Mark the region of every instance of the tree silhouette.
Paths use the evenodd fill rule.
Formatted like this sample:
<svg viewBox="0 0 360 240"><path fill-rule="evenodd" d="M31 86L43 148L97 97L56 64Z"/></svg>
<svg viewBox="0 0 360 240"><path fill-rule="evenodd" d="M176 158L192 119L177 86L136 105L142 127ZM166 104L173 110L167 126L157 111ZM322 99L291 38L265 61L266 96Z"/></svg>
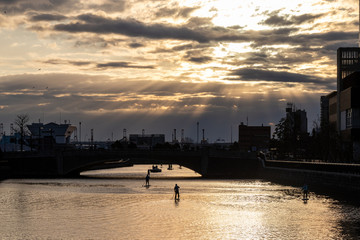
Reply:
<svg viewBox="0 0 360 240"><path fill-rule="evenodd" d="M16 125L17 129L20 133L20 141L21 151L23 151L23 149L24 139L27 132L27 128L26 125L30 119L28 114L19 114L14 121L15 125Z"/></svg>
<svg viewBox="0 0 360 240"><path fill-rule="evenodd" d="M294 128L292 122L287 118L282 118L276 126L273 134L273 143L277 145L277 149L279 154L283 155L287 155L292 152L293 154L295 150L295 145L296 137L294 133ZM277 143L274 142L276 140Z"/></svg>

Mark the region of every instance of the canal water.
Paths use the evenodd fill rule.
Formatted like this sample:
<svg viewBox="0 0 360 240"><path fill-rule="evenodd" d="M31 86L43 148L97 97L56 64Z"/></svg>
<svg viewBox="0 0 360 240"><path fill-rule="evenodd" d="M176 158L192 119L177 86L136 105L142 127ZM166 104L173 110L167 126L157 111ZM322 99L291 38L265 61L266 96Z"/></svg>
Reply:
<svg viewBox="0 0 360 240"><path fill-rule="evenodd" d="M304 204L299 188L274 184L270 182L258 180L213 180L201 179L199 175L188 169L175 166L170 170L164 165L161 173L151 173L150 187L144 187L146 171L152 166L141 165L133 167L84 172L81 179L13 179L0 182L0 239L198 239L340 239L360 239L360 206L336 200L326 195L318 195L310 191L310 200ZM174 201L173 188L176 183L180 186L180 201Z"/></svg>

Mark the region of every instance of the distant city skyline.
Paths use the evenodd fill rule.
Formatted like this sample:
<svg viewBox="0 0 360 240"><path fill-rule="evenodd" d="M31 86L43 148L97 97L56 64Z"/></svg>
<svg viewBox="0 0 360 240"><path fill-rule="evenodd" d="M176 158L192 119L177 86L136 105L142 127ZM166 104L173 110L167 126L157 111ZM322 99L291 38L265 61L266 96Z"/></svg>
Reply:
<svg viewBox="0 0 360 240"><path fill-rule="evenodd" d="M352 0L334 1L325 0L283 1L248 1L213 0L199 1L117 1L113 0L95 1L52 1L48 0L30 1L22 0L0 1L0 121L8 135L10 125L18 114L29 113L31 123L40 121L46 123L53 122L62 123L66 120L76 126L82 121L82 138L90 137L90 129L94 129L94 136L96 140L121 139L125 127L129 133L138 134L142 132L165 134L167 142L171 140L173 129L178 129L178 139L183 128L186 136L196 141L196 123L200 122L200 131L205 128L205 138L213 142L218 138L237 141L237 127L242 122L253 125L275 126L284 115L287 102L293 102L298 109L304 109L307 113L309 132L320 117L320 97L336 89L336 50L340 47L357 47L359 32L359 1Z"/></svg>

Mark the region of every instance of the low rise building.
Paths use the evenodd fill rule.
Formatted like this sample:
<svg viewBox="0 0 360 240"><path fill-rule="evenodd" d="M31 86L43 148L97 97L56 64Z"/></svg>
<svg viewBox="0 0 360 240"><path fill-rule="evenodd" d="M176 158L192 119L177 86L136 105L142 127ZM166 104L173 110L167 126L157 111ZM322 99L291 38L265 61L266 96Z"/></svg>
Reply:
<svg viewBox="0 0 360 240"><path fill-rule="evenodd" d="M269 147L269 144L271 136L271 127L269 126L248 126L241 123L239 126L239 137L238 141L240 150L245 151L267 151Z"/></svg>

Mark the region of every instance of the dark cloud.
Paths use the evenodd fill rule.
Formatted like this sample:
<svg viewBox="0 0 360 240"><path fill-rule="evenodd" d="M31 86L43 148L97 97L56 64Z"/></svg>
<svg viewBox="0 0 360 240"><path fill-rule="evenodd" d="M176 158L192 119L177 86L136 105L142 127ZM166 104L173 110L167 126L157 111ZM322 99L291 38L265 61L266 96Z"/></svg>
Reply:
<svg viewBox="0 0 360 240"><path fill-rule="evenodd" d="M116 38L106 38L106 39L99 36L88 36L85 38L84 38L80 36L78 39L77 37L74 46L77 47L87 47L102 48L106 48L116 46L126 41L124 39Z"/></svg>
<svg viewBox="0 0 360 240"><path fill-rule="evenodd" d="M148 24L132 19L112 19L90 14L87 14L78 16L78 21L67 24L58 24L53 27L57 31L64 31L72 33L78 33L87 32L105 34L119 34L131 37L143 37L153 39L172 39L196 41L200 43L207 43L211 41L217 41L252 42L252 47L257 47L265 45L281 44L298 45L320 45L324 42L335 41L343 41L349 39L356 39L358 33L354 32L332 32L312 34L296 34L299 28L295 27L289 27L270 30L263 30L257 31L251 30L243 31L230 28L226 28L213 26L199 27L189 27L188 25L178 26L162 24ZM297 22L309 21L316 16L302 15L292 21Z"/></svg>
<svg viewBox="0 0 360 240"><path fill-rule="evenodd" d="M108 34L113 33L125 35L133 37L145 37L155 39L170 39L193 40L200 42L206 42L209 40L202 34L185 27L168 26L163 24L145 24L141 22L135 20L129 19L114 19L116 20L101 17L90 14L78 16L80 21L81 19L81 22L72 23L68 24L59 24L54 27L55 30L60 31L65 31L74 33L79 32L88 32Z"/></svg>
<svg viewBox="0 0 360 240"><path fill-rule="evenodd" d="M31 16L30 20L33 21L58 21L62 20L67 19L67 17L63 15L55 14L40 14L32 16Z"/></svg>
<svg viewBox="0 0 360 240"><path fill-rule="evenodd" d="M191 50L202 49L206 49L212 46L212 44L210 43L203 43L197 44L193 43L191 44L183 44L173 47L169 49L165 48L157 48L156 50L149 52L152 53L168 53L186 51Z"/></svg>
<svg viewBox="0 0 360 240"><path fill-rule="evenodd" d="M77 61L73 60L57 59L50 59L45 61L41 61L42 63L56 65L62 64L66 65L81 66L93 66L98 69L117 68L129 68L148 69L152 69L156 68L154 66L146 65L145 66L139 65L134 64L130 62L110 62L100 63L89 61Z"/></svg>
<svg viewBox="0 0 360 240"><path fill-rule="evenodd" d="M324 14L304 14L296 16L297 15L289 15L287 14L280 16L278 11L277 11L270 13L270 14L269 18L268 18L262 22L262 24L280 27L280 26L299 25L305 23L313 22L315 20L320 18L324 16Z"/></svg>
<svg viewBox="0 0 360 240"><path fill-rule="evenodd" d="M259 47L256 52L247 52L239 54L229 57L224 61L227 63L235 66L244 65L256 65L261 64L266 67L279 69L280 68L286 68L290 69L292 65L301 64L309 61L310 58L314 61L319 60L329 53L322 53L320 48L301 47L285 49L274 48L270 46L264 47Z"/></svg>
<svg viewBox="0 0 360 240"><path fill-rule="evenodd" d="M102 63L96 64L96 68L102 69L113 68L131 68L148 69L152 69L156 68L153 66L149 66L133 65L132 63L126 62L109 62L107 63Z"/></svg>
<svg viewBox="0 0 360 240"><path fill-rule="evenodd" d="M172 17L178 13L178 9L173 8L163 7L164 8L160 8L155 14L156 17Z"/></svg>
<svg viewBox="0 0 360 240"><path fill-rule="evenodd" d="M295 24L299 24L308 23L314 22L317 19L319 19L325 16L325 14L304 14L296 16L291 16L289 20Z"/></svg>
<svg viewBox="0 0 360 240"><path fill-rule="evenodd" d="M132 19L112 19L94 15L92 14L79 15L77 22L66 24L58 24L54 26L54 30L59 31L64 31L72 33L79 33L86 32L102 34L119 34L131 37L144 37L152 39L168 39L189 40L204 43L211 41L248 41L253 37L246 33L240 34L238 31L221 27L191 28L185 25L183 26L178 26L162 24L148 24ZM286 30L277 30L281 32Z"/></svg>
<svg viewBox="0 0 360 240"><path fill-rule="evenodd" d="M194 49L197 48L198 45L195 46L195 44L185 44L177 46L176 46L172 48L172 50L177 51L181 51L190 49Z"/></svg>
<svg viewBox="0 0 360 240"><path fill-rule="evenodd" d="M201 49L192 49L186 52L185 56L182 58L186 61L189 61L194 63L198 63L200 64L209 62L213 60L214 59L210 56L209 56L212 52L207 48Z"/></svg>
<svg viewBox="0 0 360 240"><path fill-rule="evenodd" d="M358 36L358 32L349 32L335 31L322 33L304 34L296 34L296 29L289 28L291 29L283 29L271 31L267 31L247 32L252 35L253 42L252 47L258 47L266 45L271 45L284 44L306 46L315 46L324 45L324 43L334 43L334 41L341 41L350 40L355 42Z"/></svg>
<svg viewBox="0 0 360 240"><path fill-rule="evenodd" d="M78 0L36 0L32 1L26 0L0 0L0 8L6 10L8 14L23 14L28 11L53 12L61 12L65 14L79 11L79 9L86 10L93 10L109 12L123 12L126 8L127 4L125 0L107 0L102 3L97 4L93 4L85 2Z"/></svg>
<svg viewBox="0 0 360 240"><path fill-rule="evenodd" d="M101 10L107 12L121 12L125 10L127 5L127 1L125 0L106 0L104 3L100 4L90 4L88 7L88 9L94 9Z"/></svg>
<svg viewBox="0 0 360 240"><path fill-rule="evenodd" d="M182 8L178 6L174 6L173 8L167 7L160 8L155 14L156 17L169 17L176 18L180 17L185 18L189 17L190 14L194 11L200 7L184 7Z"/></svg>
<svg viewBox="0 0 360 240"><path fill-rule="evenodd" d="M211 61L212 59L213 58L206 56L202 56L204 57L191 57L187 60L189 61L197 63L206 63Z"/></svg>
<svg viewBox="0 0 360 240"><path fill-rule="evenodd" d="M77 61L71 60L55 59L48 59L50 60L42 61L42 63L55 65L62 64L67 64L77 66L84 66L92 64L92 62L90 61Z"/></svg>
<svg viewBox="0 0 360 240"><path fill-rule="evenodd" d="M212 20L212 18L198 17L192 17L187 21L186 26L192 28L198 28L202 26L211 26L213 25Z"/></svg>
<svg viewBox="0 0 360 240"><path fill-rule="evenodd" d="M20 0L0 0L0 4L14 4L17 3L22 1Z"/></svg>
<svg viewBox="0 0 360 240"><path fill-rule="evenodd" d="M232 26L227 27L230 29L239 30L244 28L244 27L239 25L236 25Z"/></svg>
<svg viewBox="0 0 360 240"><path fill-rule="evenodd" d="M242 68L233 71L229 74L232 76L237 76L236 80L251 81L268 81L272 82L295 83L303 83L324 84L328 83L322 79L318 78L318 77L295 73L280 71L275 71L258 69L246 68Z"/></svg>
<svg viewBox="0 0 360 240"><path fill-rule="evenodd" d="M130 43L129 46L129 47L134 48L144 47L145 45L141 43L133 42L134 43Z"/></svg>
<svg viewBox="0 0 360 240"><path fill-rule="evenodd" d="M42 11L47 12L62 11L67 12L65 11L75 10L73 6L77 6L78 8L82 7L82 5L79 0L38 0L34 1L22 0L1 0L0 3L0 8L6 10L8 14L23 14L28 11Z"/></svg>

